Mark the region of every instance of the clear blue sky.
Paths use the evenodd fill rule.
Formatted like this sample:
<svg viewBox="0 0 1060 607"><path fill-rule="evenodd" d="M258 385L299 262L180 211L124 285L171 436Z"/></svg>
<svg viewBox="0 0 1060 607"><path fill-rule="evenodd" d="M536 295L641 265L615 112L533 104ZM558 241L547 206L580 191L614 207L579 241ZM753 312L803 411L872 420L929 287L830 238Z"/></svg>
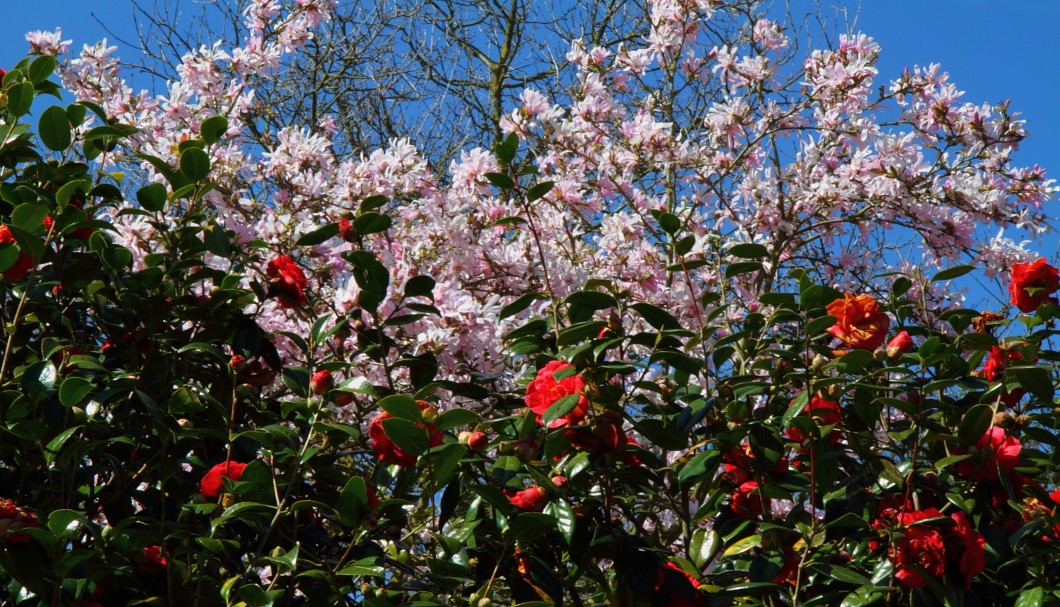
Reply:
<svg viewBox="0 0 1060 607"><path fill-rule="evenodd" d="M908 66L940 63L960 89L966 91L965 99L978 103L1011 99L1013 109L1022 113L1031 135L1024 143L1018 159L1025 163L1045 166L1053 178L1060 179L1060 25L1060 0L864 0L858 13L858 29L874 37L882 45L881 80L891 79ZM0 25L0 66L10 66L25 54L24 33L29 30L62 27L64 38L74 39L74 50L108 35L93 16L106 21L111 29L133 40L132 0L33 0L25 2L8 1ZM1055 260L1059 257L1055 236L1039 251ZM810 0L791 0L795 12L812 6ZM857 2L835 2L847 6L852 16L857 10ZM192 12L198 8L195 0L183 0ZM119 51L119 56L134 57L134 50ZM1060 202L1053 213L1060 218Z"/></svg>

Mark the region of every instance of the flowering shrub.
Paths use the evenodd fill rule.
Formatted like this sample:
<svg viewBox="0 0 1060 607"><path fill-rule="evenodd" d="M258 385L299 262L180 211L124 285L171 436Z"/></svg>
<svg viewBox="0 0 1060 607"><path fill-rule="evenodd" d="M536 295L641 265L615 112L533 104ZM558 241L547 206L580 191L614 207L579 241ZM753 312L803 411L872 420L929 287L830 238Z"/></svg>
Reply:
<svg viewBox="0 0 1060 607"><path fill-rule="evenodd" d="M860 34L800 57L780 25L717 2L653 2L645 47L571 48L579 89L565 106L529 90L502 125L509 135L492 150L470 150L441 176L405 141L357 158L335 158L325 129L292 125L262 149L244 137L253 124L253 83L301 47L328 15L329 2L250 2L244 47L206 46L182 57L179 78L159 97L129 89L107 47L88 47L77 57L56 59L68 45L58 34L32 34L34 55L6 72L0 113L0 310L5 323L0 385L0 601L6 604L487 605L1045 605L1060 580L1054 339L1056 268L998 239L980 241L974 225L1037 226L1054 191L1041 170L1009 165L1023 128L1005 109L965 104L937 67L911 70L876 92L876 44ZM947 293L966 254L989 276L1008 275L1015 312L966 309ZM887 255L865 255L863 237L901 225L919 237L921 271L883 270ZM56 70L77 101L48 108ZM701 107L684 103L702 87L714 87Z"/></svg>

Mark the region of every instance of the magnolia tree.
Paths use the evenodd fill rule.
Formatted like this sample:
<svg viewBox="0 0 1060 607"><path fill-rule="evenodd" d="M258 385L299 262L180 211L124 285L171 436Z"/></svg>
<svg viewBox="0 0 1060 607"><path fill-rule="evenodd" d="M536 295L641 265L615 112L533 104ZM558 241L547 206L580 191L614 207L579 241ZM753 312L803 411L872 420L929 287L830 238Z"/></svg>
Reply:
<svg viewBox="0 0 1060 607"><path fill-rule="evenodd" d="M875 42L859 33L807 54L754 2L651 3L651 33L635 46L608 49L573 42L567 59L578 87L562 102L528 89L501 125L508 136L492 150L469 149L441 175L405 140L355 159L332 153L333 120L283 129L272 147L255 138L254 80L269 76L329 18L330 2L258 0L247 11L243 46L216 45L188 51L164 93L132 90L105 43L72 55L58 32L29 34L32 55L4 73L0 100L0 307L5 329L0 385L0 599L13 605L228 604L494 605L1040 605L1058 601L1060 531L1053 337L1060 273L996 231L1041 231L1053 190L1042 169L1014 166L1010 156L1025 132L1007 108L965 103L937 65L878 81ZM995 311L963 308L949 281L971 270L1002 278Z"/></svg>

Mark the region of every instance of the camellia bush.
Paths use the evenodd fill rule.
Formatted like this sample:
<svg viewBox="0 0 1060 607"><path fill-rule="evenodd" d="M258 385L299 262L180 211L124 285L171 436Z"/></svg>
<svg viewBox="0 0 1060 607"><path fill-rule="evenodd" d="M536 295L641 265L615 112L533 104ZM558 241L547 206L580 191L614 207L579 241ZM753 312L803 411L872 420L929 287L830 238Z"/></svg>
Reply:
<svg viewBox="0 0 1060 607"><path fill-rule="evenodd" d="M502 123L506 138L439 171L406 140L351 158L332 153L330 121L261 134L253 88L329 18L330 2L258 0L246 10L247 40L188 51L164 93L134 92L103 43L73 56L57 31L28 34L32 55L3 72L0 101L0 603L15 605L522 605L695 607L738 605L1043 605L1060 603L1060 533L1055 333L1060 271L996 231L1041 231L1055 191L1042 169L1015 166L1011 156L1025 132L1008 107L966 104L936 65L877 81L877 45L864 34L839 36L836 47L805 53L757 2L651 2L650 29L636 46L608 49L573 42L568 59L578 84L568 100L551 100L530 89ZM973 271L997 281L986 309L965 308L951 281Z"/></svg>

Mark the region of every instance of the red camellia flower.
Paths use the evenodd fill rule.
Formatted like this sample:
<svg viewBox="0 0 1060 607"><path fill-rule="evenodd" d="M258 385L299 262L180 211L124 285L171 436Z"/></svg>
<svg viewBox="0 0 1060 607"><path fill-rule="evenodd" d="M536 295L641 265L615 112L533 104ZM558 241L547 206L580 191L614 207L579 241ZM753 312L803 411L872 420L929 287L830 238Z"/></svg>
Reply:
<svg viewBox="0 0 1060 607"><path fill-rule="evenodd" d="M987 453L985 459L977 464L972 458L958 462L954 468L956 474L975 481L999 479L999 470L1007 474L1012 473L1018 464L1022 445L1018 439L1007 434L1005 430L998 426L991 426L974 444L974 448L979 451Z"/></svg>
<svg viewBox="0 0 1060 607"><path fill-rule="evenodd" d="M985 538L974 529L964 512L956 512L949 517L955 522L954 535L959 544L954 546L954 550L957 554L958 569L961 573L966 590L971 588L971 581L974 576L982 572L985 568Z"/></svg>
<svg viewBox="0 0 1060 607"><path fill-rule="evenodd" d="M991 349L978 373L979 377L991 382L1003 379L1006 367L1023 358L1019 350L1011 347L1001 348L994 345ZM1021 387L1011 391L1004 387L1000 399L1000 404L1014 406L1026 393Z"/></svg>
<svg viewBox="0 0 1060 607"><path fill-rule="evenodd" d="M834 301L826 307L826 313L837 318L836 323L827 330L829 334L843 342L847 347L872 350L878 348L885 340L890 321L886 314L881 312L875 299L870 295L853 295L847 292L843 299Z"/></svg>
<svg viewBox="0 0 1060 607"><path fill-rule="evenodd" d="M771 500L762 496L758 483L752 480L745 482L738 486L732 497L731 507L735 513L746 518L756 518L762 515L765 509L769 508L771 504Z"/></svg>
<svg viewBox="0 0 1060 607"><path fill-rule="evenodd" d="M526 389L525 402L530 409L537 414L539 423L542 416L552 404L569 395L576 394L580 395L576 404L568 413L551 422L550 428L554 428L573 425L583 419L588 411L589 401L582 393L585 387L584 380L576 373L557 381L554 376L559 372L573 367L564 361L552 361L540 370L534 380L529 383Z"/></svg>
<svg viewBox="0 0 1060 607"><path fill-rule="evenodd" d="M1017 350L1008 350L1004 351L994 345L987 356L983 366L979 372L979 376L988 381L995 381L1003 377L1005 368L1010 361L1017 360L1023 357Z"/></svg>
<svg viewBox="0 0 1060 607"><path fill-rule="evenodd" d="M818 395L813 397L804 409L803 413L810 416L818 426L833 426L839 423L841 419L841 410L839 404L825 399ZM796 427L792 426L785 432L790 441L802 444L811 437ZM841 437L841 433L834 429L826 438L834 445Z"/></svg>
<svg viewBox="0 0 1060 607"><path fill-rule="evenodd" d="M214 466L205 474L200 482L200 492L204 497L216 499L221 493L224 488L222 478L226 477L233 481L238 481L247 465L239 462L230 461L228 462L222 462Z"/></svg>
<svg viewBox="0 0 1060 607"><path fill-rule="evenodd" d="M1031 263L1017 262L1011 268L1011 281L1009 288L1011 303L1023 312L1027 313L1035 311L1045 300L1057 304L1057 298L1052 296L1060 287L1060 272L1054 267L1046 263L1045 258L1040 258Z"/></svg>
<svg viewBox="0 0 1060 607"><path fill-rule="evenodd" d="M334 379L330 371L325 369L314 373L310 380L310 387L313 392L318 395L322 395L331 390L334 384Z"/></svg>
<svg viewBox="0 0 1060 607"><path fill-rule="evenodd" d="M917 525L916 521L943 516L938 510L932 508L925 510L899 514L899 521L903 526L907 526L903 536L897 539L890 547L888 556L894 565L896 580L903 586L909 588L918 588L927 586L927 581L913 565L917 565L934 578L939 578L944 574L946 566L946 547L943 535L935 526L927 524Z"/></svg>
<svg viewBox="0 0 1060 607"><path fill-rule="evenodd" d="M34 264L33 258L26 253L19 251L16 261L8 268L0 273L5 280L14 281L21 280L33 268ZM8 226L4 225L0 225L0 244L8 244L15 245L16 239Z"/></svg>
<svg viewBox="0 0 1060 607"><path fill-rule="evenodd" d="M524 512L541 512L548 503L548 496L546 492L543 488L535 486L520 491L509 497L510 502Z"/></svg>
<svg viewBox="0 0 1060 607"><path fill-rule="evenodd" d="M373 449L378 460L384 463L400 465L406 467L415 466L419 456L404 451L395 444L386 433L383 424L385 420L392 417L388 412L383 411L370 422L369 429L369 434L372 440ZM433 447L441 444L444 434L440 431L436 431L433 423L420 422L416 424L429 435L429 446ZM417 401L422 411L432 410L435 408L425 401Z"/></svg>
<svg viewBox="0 0 1060 607"><path fill-rule="evenodd" d="M305 304L306 300L304 290L309 282L300 267L295 263L291 257L285 255L277 257L268 263L266 271L272 285L272 293L276 295L280 307L287 308L295 308Z"/></svg>
<svg viewBox="0 0 1060 607"><path fill-rule="evenodd" d="M143 553L143 557L137 564L143 569L150 573L161 573L165 571L167 566L167 562L162 547L157 545L144 547Z"/></svg>

